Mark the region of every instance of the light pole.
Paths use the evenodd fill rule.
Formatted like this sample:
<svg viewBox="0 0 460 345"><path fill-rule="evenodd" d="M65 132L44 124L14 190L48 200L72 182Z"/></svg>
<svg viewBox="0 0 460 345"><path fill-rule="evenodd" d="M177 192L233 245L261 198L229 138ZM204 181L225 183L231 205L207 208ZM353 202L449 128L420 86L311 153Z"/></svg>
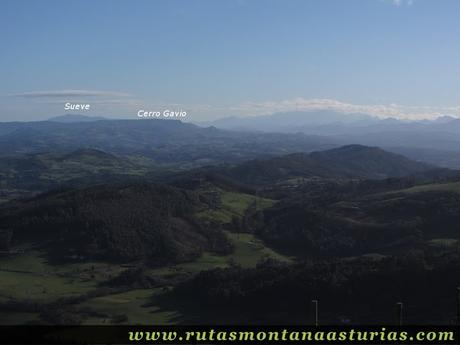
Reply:
<svg viewBox="0 0 460 345"><path fill-rule="evenodd" d="M398 302L397 304L396 302L397 308L397 325L400 326L402 325L403 315L403 304L402 302Z"/></svg>
<svg viewBox="0 0 460 345"><path fill-rule="evenodd" d="M456 321L459 326L460 324L460 287L457 287L457 319Z"/></svg>
<svg viewBox="0 0 460 345"><path fill-rule="evenodd" d="M311 302L313 303L314 307L314 316L315 326L318 326L319 322L318 317L318 300L312 300Z"/></svg>

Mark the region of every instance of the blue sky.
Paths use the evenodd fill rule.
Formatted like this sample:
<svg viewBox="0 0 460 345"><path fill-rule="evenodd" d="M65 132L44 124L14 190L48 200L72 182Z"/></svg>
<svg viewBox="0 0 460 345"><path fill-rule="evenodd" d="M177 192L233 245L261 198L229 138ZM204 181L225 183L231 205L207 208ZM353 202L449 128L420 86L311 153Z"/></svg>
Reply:
<svg viewBox="0 0 460 345"><path fill-rule="evenodd" d="M255 115L277 111L331 109L347 112L361 111L384 117L419 118L447 114L460 116L460 20L460 2L455 0L263 0L232 0L212 1L196 0L50 1L1 0L0 5L0 121L43 119L64 113L64 102L91 103L90 115L131 118L135 116L138 109L157 111L165 108L186 110L190 120L205 120L231 115Z"/></svg>

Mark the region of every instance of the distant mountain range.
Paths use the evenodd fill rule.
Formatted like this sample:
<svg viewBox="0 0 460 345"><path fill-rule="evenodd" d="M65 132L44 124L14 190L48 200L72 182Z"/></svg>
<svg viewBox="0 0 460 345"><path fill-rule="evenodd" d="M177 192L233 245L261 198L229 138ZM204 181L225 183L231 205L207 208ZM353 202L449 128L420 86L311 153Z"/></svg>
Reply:
<svg viewBox="0 0 460 345"><path fill-rule="evenodd" d="M331 111L298 111L300 112L277 113L269 115L248 117L233 117L221 119L204 124L223 129L229 129L245 131L278 132L285 133L299 133L320 136L337 146L341 145L358 144L381 147L391 151L403 154L415 160L420 160L447 167L460 168L460 119L450 116L442 116L433 120L421 120L413 121L390 118L382 119L364 114L348 114Z"/></svg>
<svg viewBox="0 0 460 345"><path fill-rule="evenodd" d="M434 120L425 120L413 121L390 118L381 119L377 117L366 114L358 113L345 113L323 110L318 111L307 111L283 112L260 116L232 117L223 118L212 122L201 123L201 125L212 126L224 129L273 132L301 132L309 134L322 135L348 135L388 131L441 131L445 130L449 132L460 130L460 119L449 116L442 116ZM453 124L455 128L451 128Z"/></svg>
<svg viewBox="0 0 460 345"><path fill-rule="evenodd" d="M141 155L152 160L158 165L172 165L187 169L200 166L224 163L236 163L255 158L265 158L299 152L310 152L353 144L381 147L386 150L405 155L411 159L451 168L460 168L460 120L446 115L435 120L407 121L392 119L380 119L364 114L345 114L330 111L294 112L247 118L232 118L219 120L207 127L200 126L175 120L160 120L156 119L140 120L111 120L98 117L89 117L81 115L67 115L46 121L32 122L0 122L0 155L56 151L67 152L81 148L92 148L120 155Z"/></svg>
<svg viewBox="0 0 460 345"><path fill-rule="evenodd" d="M5 155L56 151L66 152L83 148L93 148L120 155L131 155L135 154L150 158L158 164L169 165L180 165L185 168L225 162L237 162L262 156L271 156L302 151L306 152L333 147L328 141L315 136L268 133L254 133L223 130L212 127L203 128L190 123L186 123L175 120L163 120L151 119L145 120L130 120L90 121L66 123L53 121L0 123L0 155Z"/></svg>
<svg viewBox="0 0 460 345"><path fill-rule="evenodd" d="M379 119L366 114L356 113L347 114L331 111L321 110L323 111L307 112L303 111L274 113L269 115L238 117L229 117L210 122L202 123L202 125L210 126L211 125L219 128L236 130L276 132L300 132L311 128L315 128L341 126L345 125L354 126L360 126L367 125L379 122Z"/></svg>

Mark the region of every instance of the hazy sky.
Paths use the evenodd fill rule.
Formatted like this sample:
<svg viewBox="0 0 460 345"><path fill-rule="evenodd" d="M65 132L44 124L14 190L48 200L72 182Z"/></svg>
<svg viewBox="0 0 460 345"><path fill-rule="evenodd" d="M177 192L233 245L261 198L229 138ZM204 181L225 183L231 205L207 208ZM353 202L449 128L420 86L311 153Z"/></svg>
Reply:
<svg viewBox="0 0 460 345"><path fill-rule="evenodd" d="M227 0L215 1L189 0L109 1L95 0L63 1L1 0L0 8L0 121L42 119L66 113L63 106L67 102L91 104L89 115L135 118L139 109L155 111L184 109L192 121L238 114L251 115L280 111L329 108L344 111L361 111L382 116L407 117L428 117L440 114L460 115L460 1L454 0L310 0Z"/></svg>

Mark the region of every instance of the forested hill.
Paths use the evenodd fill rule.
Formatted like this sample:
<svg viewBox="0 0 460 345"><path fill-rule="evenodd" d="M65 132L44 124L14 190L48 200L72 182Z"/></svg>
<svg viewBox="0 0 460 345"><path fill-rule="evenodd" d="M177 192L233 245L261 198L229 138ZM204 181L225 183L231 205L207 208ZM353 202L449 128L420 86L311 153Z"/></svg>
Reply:
<svg viewBox="0 0 460 345"><path fill-rule="evenodd" d="M204 250L222 252L228 251L228 241L219 229L210 228L193 218L193 212L199 201L193 194L176 188L160 185L136 184L131 185L100 186L76 190L58 191L48 193L29 200L12 202L4 205L0 210L0 222L3 228L12 233L12 241L14 245L33 242L42 246L54 260L61 261L78 258L84 259L95 258L117 261L128 261L141 259L154 264L185 261L199 256Z"/></svg>
<svg viewBox="0 0 460 345"><path fill-rule="evenodd" d="M388 152L379 148L356 145L349 145L334 149L310 153L297 153L264 160L260 159L248 161L230 169L221 169L219 173L248 184L257 184L272 183L295 178L349 178L372 179L381 179L393 177L400 177L436 169L436 167L428 164L414 161L403 156Z"/></svg>

